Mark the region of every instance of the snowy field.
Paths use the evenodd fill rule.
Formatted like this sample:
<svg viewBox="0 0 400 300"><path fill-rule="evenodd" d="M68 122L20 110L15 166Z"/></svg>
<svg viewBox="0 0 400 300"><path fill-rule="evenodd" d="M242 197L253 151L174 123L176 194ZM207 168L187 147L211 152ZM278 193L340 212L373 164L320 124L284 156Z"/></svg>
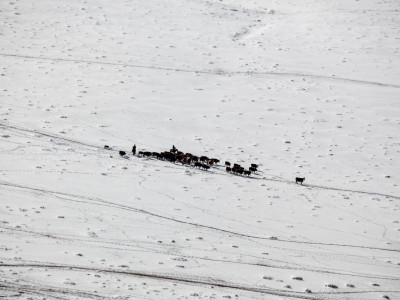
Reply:
<svg viewBox="0 0 400 300"><path fill-rule="evenodd" d="M95 0L3 0L0 6L0 299L385 299L400 299L400 1L356 0L272 0L177 0L173 1ZM174 145L181 151L220 159L220 163L205 171L186 165L131 155L134 143L139 151L166 152ZM225 160L247 167L254 163L259 165L257 172L248 177L226 173ZM306 177L303 185L295 184L295 177ZM128 152L125 157L118 156L119 149Z"/></svg>

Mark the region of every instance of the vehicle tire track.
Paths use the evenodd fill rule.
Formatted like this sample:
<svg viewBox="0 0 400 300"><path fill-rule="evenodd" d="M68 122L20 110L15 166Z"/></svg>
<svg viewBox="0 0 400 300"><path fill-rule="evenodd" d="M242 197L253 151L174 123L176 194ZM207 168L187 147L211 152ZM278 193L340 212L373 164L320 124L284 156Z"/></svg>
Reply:
<svg viewBox="0 0 400 300"><path fill-rule="evenodd" d="M400 293L400 290L374 290L352 291L321 292L317 292L313 294L308 294L304 292L289 291L263 287L254 287L247 285L230 282L215 278L210 277L190 276L182 276L174 274L142 271L119 270L108 268L95 268L76 265L55 264L43 263L19 263L15 264L5 263L0 263L0 268L4 267L11 268L26 268L51 269L73 271L93 272L107 274L129 276L165 281L176 282L185 284L209 287L218 287L224 289L231 289L261 294L295 298L296 299L307 299L309 300L324 299L320 297L337 295L356 294L383 293Z"/></svg>
<svg viewBox="0 0 400 300"><path fill-rule="evenodd" d="M221 75L221 71L202 69L203 70L177 68L149 65L130 64L130 63L115 62L97 61L84 59L62 58L57 58L41 56L26 55L20 54L0 53L0 56L7 57L21 58L35 60L46 60L58 62L66 62L83 63L99 65L121 66L126 67L143 69L147 69L167 71L200 74L217 75ZM373 85L392 88L400 88L400 85L383 83L379 82L360 80L342 77L318 75L292 72L263 72L247 70L248 71L243 71L223 72L223 74L233 76L238 75L243 76L263 76L286 77L306 77L314 79L320 79L324 80L345 82L354 84Z"/></svg>
<svg viewBox="0 0 400 300"><path fill-rule="evenodd" d="M141 271L120 270L100 268L91 268L83 266L73 265L51 264L40 264L24 263L18 264L0 263L0 268L25 268L50 269L85 272L92 272L115 275L132 276L134 277L145 278L156 280L166 281L206 287L218 287L224 289L231 289L260 294L273 295L277 296L311 300L321 299L322 298L301 292L287 291L276 289L260 287L254 287L242 284L234 283L215 278L208 277L208 278L197 276L183 276L172 274ZM58 291L56 289L46 288L45 291L52 290Z"/></svg>
<svg viewBox="0 0 400 300"><path fill-rule="evenodd" d="M287 243L311 245L326 246L343 247L373 250L395 252L400 252L400 250L396 249L373 247L357 245L330 243L326 243L307 241L290 240L267 237L241 233L211 226L192 222L185 221L165 216L145 210L139 208L118 204L98 198L60 192L48 190L47 189L30 187L22 185L14 184L0 181L0 186L4 186L35 191L57 196L58 195L88 200L98 205L104 205L129 211L146 214L150 216L198 228L202 228L223 233L235 235L241 237L262 240L268 240L272 242L283 242Z"/></svg>

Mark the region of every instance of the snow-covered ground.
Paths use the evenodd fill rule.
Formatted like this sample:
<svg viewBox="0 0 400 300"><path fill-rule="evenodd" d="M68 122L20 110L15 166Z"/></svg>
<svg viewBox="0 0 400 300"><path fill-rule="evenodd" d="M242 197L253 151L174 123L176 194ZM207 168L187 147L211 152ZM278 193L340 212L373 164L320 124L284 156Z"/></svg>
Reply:
<svg viewBox="0 0 400 300"><path fill-rule="evenodd" d="M211 299L400 299L400 294L400 2L396 0L283 1L195 0L160 1L102 0L8 0L0 3L0 298L6 299ZM174 145L181 151L220 159L220 164L206 171L154 159L132 156L130 150L135 143L139 151L167 151ZM223 165L226 160L249 167L252 162L259 165L258 172L249 177L227 174ZM302 186L294 183L296 176L307 178ZM120 158L118 150L125 150L129 155Z"/></svg>

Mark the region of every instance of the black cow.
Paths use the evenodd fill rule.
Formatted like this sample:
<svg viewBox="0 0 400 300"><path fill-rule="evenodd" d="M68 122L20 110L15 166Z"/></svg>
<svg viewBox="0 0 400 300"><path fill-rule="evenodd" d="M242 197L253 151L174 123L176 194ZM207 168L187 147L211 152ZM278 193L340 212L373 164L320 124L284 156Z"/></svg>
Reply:
<svg viewBox="0 0 400 300"><path fill-rule="evenodd" d="M305 178L296 177L295 181L296 179L296 184L300 183L302 186L302 184L305 179Z"/></svg>

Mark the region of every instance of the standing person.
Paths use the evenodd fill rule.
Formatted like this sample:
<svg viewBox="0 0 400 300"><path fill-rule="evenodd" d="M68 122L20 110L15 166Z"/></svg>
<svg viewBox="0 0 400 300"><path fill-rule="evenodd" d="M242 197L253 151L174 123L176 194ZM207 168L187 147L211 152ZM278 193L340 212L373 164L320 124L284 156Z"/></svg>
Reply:
<svg viewBox="0 0 400 300"><path fill-rule="evenodd" d="M172 148L172 152L175 153L177 150L173 144Z"/></svg>
<svg viewBox="0 0 400 300"><path fill-rule="evenodd" d="M134 145L132 149L132 152L134 156L136 153L136 145Z"/></svg>

